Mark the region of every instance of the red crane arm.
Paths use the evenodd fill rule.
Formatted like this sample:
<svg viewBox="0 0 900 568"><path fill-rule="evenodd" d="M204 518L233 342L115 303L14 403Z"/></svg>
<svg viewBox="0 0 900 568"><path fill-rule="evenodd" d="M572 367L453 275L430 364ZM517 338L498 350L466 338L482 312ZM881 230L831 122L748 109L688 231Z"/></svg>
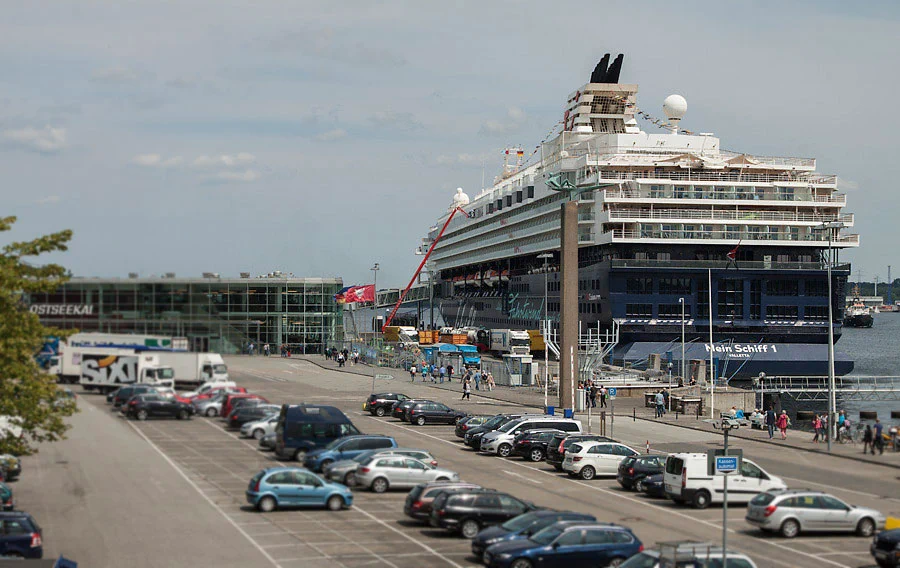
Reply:
<svg viewBox="0 0 900 568"><path fill-rule="evenodd" d="M420 273L435 247L443 235L449 224L457 212L461 212L468 217L468 213L458 206L451 213L439 232L408 284L399 297L391 312L382 328L382 333L385 327L389 326L393 318L396 314L409 291ZM428 284L433 285L431 281Z"/></svg>

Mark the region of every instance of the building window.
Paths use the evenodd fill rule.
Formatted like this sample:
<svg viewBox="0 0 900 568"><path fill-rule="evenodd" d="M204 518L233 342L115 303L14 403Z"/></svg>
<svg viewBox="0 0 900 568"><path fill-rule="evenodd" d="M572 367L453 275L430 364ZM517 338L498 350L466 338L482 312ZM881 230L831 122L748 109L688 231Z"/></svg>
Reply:
<svg viewBox="0 0 900 568"><path fill-rule="evenodd" d="M805 292L805 296L827 297L827 289L828 285L827 280L806 280L804 284Z"/></svg>
<svg viewBox="0 0 900 568"><path fill-rule="evenodd" d="M652 294L652 278L628 278L626 282L626 294Z"/></svg>
<svg viewBox="0 0 900 568"><path fill-rule="evenodd" d="M682 316L682 306L681 302L676 304L658 304L658 317L661 319L676 319L680 320ZM684 316L686 319L691 317L691 305L684 305Z"/></svg>
<svg viewBox="0 0 900 568"><path fill-rule="evenodd" d="M785 320L798 320L799 310L798 306L794 305L787 306L781 305L771 305L766 307L766 319Z"/></svg>
<svg viewBox="0 0 900 568"><path fill-rule="evenodd" d="M523 200L523 191L519 190L516 193L516 203L521 203Z"/></svg>
<svg viewBox="0 0 900 568"><path fill-rule="evenodd" d="M659 294L690 294L691 290L691 278L661 278L659 281Z"/></svg>
<svg viewBox="0 0 900 568"><path fill-rule="evenodd" d="M718 281L718 301L717 310L720 318L739 319L743 318L743 279L723 279Z"/></svg>
<svg viewBox="0 0 900 568"><path fill-rule="evenodd" d="M766 293L769 296L799 296L799 287L798 280L767 280Z"/></svg>
<svg viewBox="0 0 900 568"><path fill-rule="evenodd" d="M806 306L804 309L804 319L809 320L827 322L828 318L828 306Z"/></svg>
<svg viewBox="0 0 900 568"><path fill-rule="evenodd" d="M707 318L710 316L709 305L708 298L709 300L709 284L707 278L699 278L697 284L697 317Z"/></svg>
<svg viewBox="0 0 900 568"><path fill-rule="evenodd" d="M631 317L652 317L652 304L626 304L626 316Z"/></svg>
<svg viewBox="0 0 900 568"><path fill-rule="evenodd" d="M506 206L508 207L512 205L513 201L513 196L511 195L507 195L506 198Z"/></svg>
<svg viewBox="0 0 900 568"><path fill-rule="evenodd" d="M762 280L755 279L750 281L750 320L757 320L761 319Z"/></svg>

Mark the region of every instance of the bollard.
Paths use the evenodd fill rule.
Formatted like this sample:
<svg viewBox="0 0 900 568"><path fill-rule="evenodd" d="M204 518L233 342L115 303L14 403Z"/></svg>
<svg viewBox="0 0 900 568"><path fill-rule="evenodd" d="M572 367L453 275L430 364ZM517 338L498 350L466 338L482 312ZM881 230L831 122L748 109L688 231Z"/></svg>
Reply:
<svg viewBox="0 0 900 568"><path fill-rule="evenodd" d="M636 421L636 408L633 408L633 421Z"/></svg>

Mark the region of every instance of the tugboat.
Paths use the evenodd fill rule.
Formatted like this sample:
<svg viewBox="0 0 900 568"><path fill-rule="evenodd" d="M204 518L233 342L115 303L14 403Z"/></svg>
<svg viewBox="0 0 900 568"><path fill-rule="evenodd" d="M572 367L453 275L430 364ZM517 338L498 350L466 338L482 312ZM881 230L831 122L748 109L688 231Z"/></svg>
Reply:
<svg viewBox="0 0 900 568"><path fill-rule="evenodd" d="M854 296L853 303L847 308L844 320L844 326L858 328L869 328L873 327L874 321L872 310L863 303L859 296L859 290L857 285L854 291Z"/></svg>

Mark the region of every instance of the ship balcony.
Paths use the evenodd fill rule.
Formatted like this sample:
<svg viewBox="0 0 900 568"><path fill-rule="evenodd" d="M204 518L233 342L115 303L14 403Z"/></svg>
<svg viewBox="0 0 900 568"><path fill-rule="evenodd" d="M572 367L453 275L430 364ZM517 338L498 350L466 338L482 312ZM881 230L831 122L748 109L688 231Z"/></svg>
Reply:
<svg viewBox="0 0 900 568"><path fill-rule="evenodd" d="M639 222L650 219L671 222L712 221L728 221L746 225L791 224L799 224L807 226L816 226L826 222L838 221L849 227L854 225L854 215L850 213L842 214L824 214L808 212L782 211L770 211L750 209L724 210L700 209L614 209L603 211L600 215L600 221Z"/></svg>
<svg viewBox="0 0 900 568"><path fill-rule="evenodd" d="M661 183L676 181L683 182L748 183L761 183L772 184L791 183L835 189L837 185L837 175L817 174L804 171L790 171L767 173L748 173L741 171L713 169L701 170L692 169L631 171L603 170L599 163L592 165L589 160L584 164L576 172L576 183L585 184L634 180L643 183L657 181ZM639 164L645 167L653 167L653 164Z"/></svg>
<svg viewBox="0 0 900 568"><path fill-rule="evenodd" d="M820 195L806 191L777 192L770 188L763 192L745 191L724 191L696 186L686 186L679 190L677 185L674 190L646 188L617 190L603 190L602 195L604 203L650 203L664 205L709 205L712 200L718 205L746 206L752 203L753 207L782 207L788 204L792 206L820 207L824 205L841 207L846 205L846 194Z"/></svg>
<svg viewBox="0 0 900 568"><path fill-rule="evenodd" d="M715 228L708 230L676 228L664 229L657 227L642 227L631 229L613 229L603 233L598 244L619 243L663 244L695 244L700 242L710 245L732 245L741 241L746 243L759 242L776 245L808 246L818 248L826 248L829 242L826 236L820 232L752 231L734 231ZM830 242L836 248L859 247L859 234L840 234Z"/></svg>

